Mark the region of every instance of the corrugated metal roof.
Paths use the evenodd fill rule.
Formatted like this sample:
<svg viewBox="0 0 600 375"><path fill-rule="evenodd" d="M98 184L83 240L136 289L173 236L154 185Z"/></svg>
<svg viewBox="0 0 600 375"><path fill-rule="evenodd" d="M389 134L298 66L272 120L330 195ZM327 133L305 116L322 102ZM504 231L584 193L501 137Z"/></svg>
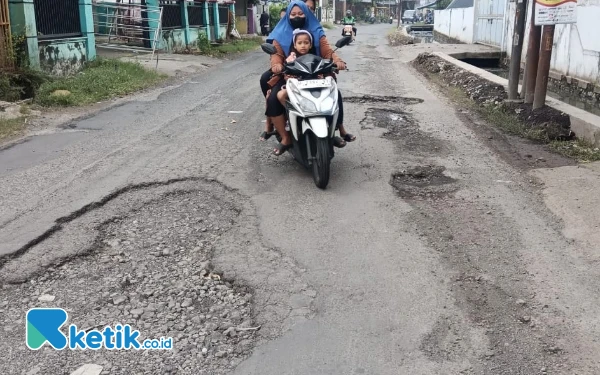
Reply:
<svg viewBox="0 0 600 375"><path fill-rule="evenodd" d="M445 9L458 8L466 8L473 7L474 5L474 0L455 0Z"/></svg>
<svg viewBox="0 0 600 375"><path fill-rule="evenodd" d="M440 0L436 0L436 1L419 7L417 7L417 9L421 9L434 7L439 1Z"/></svg>

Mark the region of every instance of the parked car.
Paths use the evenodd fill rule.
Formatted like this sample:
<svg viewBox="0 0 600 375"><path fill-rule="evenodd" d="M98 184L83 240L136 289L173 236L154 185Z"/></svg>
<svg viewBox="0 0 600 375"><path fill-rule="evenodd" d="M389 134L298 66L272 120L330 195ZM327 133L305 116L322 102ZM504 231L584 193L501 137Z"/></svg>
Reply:
<svg viewBox="0 0 600 375"><path fill-rule="evenodd" d="M403 23L412 23L414 22L415 10L406 10L403 15L401 20L402 20Z"/></svg>

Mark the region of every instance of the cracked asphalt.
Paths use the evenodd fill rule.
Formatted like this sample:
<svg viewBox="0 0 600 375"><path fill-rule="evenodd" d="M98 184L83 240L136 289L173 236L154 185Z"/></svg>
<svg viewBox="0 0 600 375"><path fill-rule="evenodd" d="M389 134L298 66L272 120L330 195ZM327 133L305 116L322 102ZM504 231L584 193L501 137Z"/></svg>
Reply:
<svg viewBox="0 0 600 375"><path fill-rule="evenodd" d="M459 110L408 63L422 46L389 47L385 39L391 25L360 26L356 43L339 51L350 70L339 75L348 128L358 139L335 153L329 187L323 191L315 187L310 174L288 156L270 156L273 142L258 142L264 119L258 77L268 66L268 57L259 51L225 62L187 80L183 84L147 94L0 151L0 325L3 374L71 373L85 364L95 363L107 374L428 374L600 374L597 244L566 236L552 196L561 191L545 191L539 180L556 173L551 169L532 169L515 159L520 142L494 133L495 143L489 146L490 130ZM81 328L128 322L150 337L173 336L175 350L163 352L56 351L48 347L36 352L25 347L25 312L32 307L63 307ZM552 168L572 166L573 162L554 157ZM528 153L546 152L528 143ZM331 40L337 40L338 30L328 32Z"/></svg>

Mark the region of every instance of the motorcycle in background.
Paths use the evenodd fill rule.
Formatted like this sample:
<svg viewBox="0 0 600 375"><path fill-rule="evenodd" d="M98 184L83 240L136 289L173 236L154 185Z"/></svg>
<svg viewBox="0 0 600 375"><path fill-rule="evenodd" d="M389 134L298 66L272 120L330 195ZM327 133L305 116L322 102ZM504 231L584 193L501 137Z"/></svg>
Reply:
<svg viewBox="0 0 600 375"><path fill-rule="evenodd" d="M355 23L344 23L344 26L342 34L343 37L351 37L353 42L354 41L356 36L353 29Z"/></svg>

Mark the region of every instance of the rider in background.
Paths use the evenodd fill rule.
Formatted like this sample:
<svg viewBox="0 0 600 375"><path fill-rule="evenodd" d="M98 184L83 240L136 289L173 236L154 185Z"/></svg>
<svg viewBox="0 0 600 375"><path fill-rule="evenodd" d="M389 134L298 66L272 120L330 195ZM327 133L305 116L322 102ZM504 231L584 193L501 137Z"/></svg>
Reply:
<svg viewBox="0 0 600 375"><path fill-rule="evenodd" d="M345 24L355 24L356 20L355 21L355 17L352 16L352 12L351 10L347 10L346 15L343 20L344 25ZM352 28L355 36L356 36L357 30L355 26L353 25ZM343 35L343 30L342 32L342 37Z"/></svg>

